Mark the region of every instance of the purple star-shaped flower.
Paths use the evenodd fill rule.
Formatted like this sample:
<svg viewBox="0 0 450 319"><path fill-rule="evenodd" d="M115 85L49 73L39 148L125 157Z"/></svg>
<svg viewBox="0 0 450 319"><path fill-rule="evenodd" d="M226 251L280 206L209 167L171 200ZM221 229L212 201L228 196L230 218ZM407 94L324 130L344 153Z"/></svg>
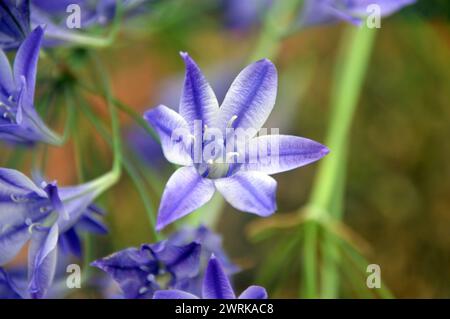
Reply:
<svg viewBox="0 0 450 319"><path fill-rule="evenodd" d="M277 87L277 72L275 66L267 59L258 61L245 68L233 82L220 108L216 96L198 67L187 53L180 53L186 64L186 76L178 113L163 105L146 112L144 117L155 129L160 136L163 152L168 161L182 166L170 177L162 197L157 220L157 229L160 230L174 221L192 212L209 201L217 189L227 201L238 210L269 217L276 209L275 197L277 182L269 175L293 169L317 161L328 153L328 148L309 139L294 136L278 135L255 136L270 115L275 102ZM247 133L244 141L240 140L232 150L228 148L235 136L230 135L230 131L236 132L243 131ZM223 139L214 141L207 139L211 132L223 133ZM219 150L209 157L202 156L213 144ZM187 132L186 136L179 136L180 132ZM201 123L199 132L197 123ZM259 152L265 148L266 152Z"/></svg>
<svg viewBox="0 0 450 319"><path fill-rule="evenodd" d="M163 287L172 287L176 286L177 281L194 277L199 272L201 245L194 242L181 246L172 244L170 241L166 240L155 244L145 244L138 248L128 248L93 262L92 265L101 269L113 277L113 278L120 286L123 292L125 298L132 299L151 298L155 290L161 289Z"/></svg>
<svg viewBox="0 0 450 319"><path fill-rule="evenodd" d="M300 21L301 25L308 26L323 24L335 23L341 21L346 21L359 26L369 14L368 9L372 5L378 5L380 10L381 17L388 16L408 5L410 5L416 2L416 0L306 0L300 17Z"/></svg>
<svg viewBox="0 0 450 319"><path fill-rule="evenodd" d="M212 255L208 263L203 282L201 299L236 299L236 296L229 280L225 272L220 263L214 255ZM164 290L156 291L152 299L199 299L199 296L181 290L173 289L171 290ZM258 286L251 286L239 295L238 299L267 299L268 297L266 290L262 287Z"/></svg>
<svg viewBox="0 0 450 319"><path fill-rule="evenodd" d="M99 210L91 204L98 194L89 183L72 187L63 187L58 189L55 182L49 183L44 182L39 186L18 171L0 168L0 265L6 264L16 256L28 241L31 242L28 253L29 281L28 291L33 298L41 298L45 295L53 280L56 267L57 253L57 244L61 243L64 249L74 252L77 256L81 254L81 247L77 233L77 229L84 229L98 233L105 233L106 229L98 218Z"/></svg>
<svg viewBox="0 0 450 319"><path fill-rule="evenodd" d="M0 139L13 143L31 144L37 142L44 142L52 144L56 144L60 143L60 139L44 124L34 107L34 98L37 67L40 49L44 31L41 27L37 27L25 40L21 45L16 55L13 68L12 69L4 52L0 49Z"/></svg>

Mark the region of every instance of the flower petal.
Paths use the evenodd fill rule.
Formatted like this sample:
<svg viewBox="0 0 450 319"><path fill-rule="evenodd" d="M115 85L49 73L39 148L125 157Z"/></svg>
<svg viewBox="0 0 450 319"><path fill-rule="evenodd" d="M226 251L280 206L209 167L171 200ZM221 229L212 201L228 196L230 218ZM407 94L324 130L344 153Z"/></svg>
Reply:
<svg viewBox="0 0 450 319"><path fill-rule="evenodd" d="M120 286L124 294L125 298L149 298L155 289L159 289L159 286L155 283L153 279L149 281L147 277L151 274L157 275L159 268L158 263L154 258L150 249L148 249L147 245L143 245L140 249L134 248L128 248L96 261L91 264L92 266L97 267L109 274Z"/></svg>
<svg viewBox="0 0 450 319"><path fill-rule="evenodd" d="M68 254L71 253L75 256L79 258L82 258L82 245L81 240L79 236L74 228L70 228L70 229L60 235L59 242L59 244L63 251Z"/></svg>
<svg viewBox="0 0 450 319"><path fill-rule="evenodd" d="M21 295L13 280L5 270L0 267L0 299L21 299Z"/></svg>
<svg viewBox="0 0 450 319"><path fill-rule="evenodd" d="M155 292L153 298L154 299L199 299L198 297L190 293L179 290L174 289L172 290L160 290Z"/></svg>
<svg viewBox="0 0 450 319"><path fill-rule="evenodd" d="M248 66L236 77L224 99L223 103L220 109L216 127L221 129L223 133L227 127L247 129L254 129L256 133L266 121L274 106L277 92L277 70L271 61L264 59L256 62Z"/></svg>
<svg viewBox="0 0 450 319"><path fill-rule="evenodd" d="M6 97L9 95L14 91L14 84L11 67L9 62L3 50L0 50L0 97L3 93Z"/></svg>
<svg viewBox="0 0 450 319"><path fill-rule="evenodd" d="M239 297L239 299L267 299L268 297L267 291L262 287L253 285L253 286L248 287L244 292L243 291Z"/></svg>
<svg viewBox="0 0 450 319"><path fill-rule="evenodd" d="M207 203L212 197L215 190L212 180L201 177L194 167L182 167L177 170L170 178L163 193L159 210L156 229L159 231L167 225L194 211L196 209Z"/></svg>
<svg viewBox="0 0 450 319"><path fill-rule="evenodd" d="M27 176L16 170L4 168L0 168L0 197L9 197L13 194L21 195L25 195L31 193L35 193L43 197L47 196L44 190L43 190L33 183Z"/></svg>
<svg viewBox="0 0 450 319"><path fill-rule="evenodd" d="M201 128L205 125L211 127L214 123L215 118L219 109L218 101L212 89L194 60L185 52L181 52L180 54L184 61L186 66L186 72L182 96L180 101L179 112L182 117L186 120L192 132L193 132L194 121L198 120L202 121Z"/></svg>
<svg viewBox="0 0 450 319"><path fill-rule="evenodd" d="M245 162L240 168L241 170L252 171L259 171L268 174L275 174L297 168L314 162L320 159L329 153L328 148L323 145L312 140L300 137L284 135L267 135L260 136L251 140L247 148L247 152Z"/></svg>
<svg viewBox="0 0 450 319"><path fill-rule="evenodd" d="M165 241L163 246L159 244L150 246L159 260L165 264L167 269L174 275L175 279L191 278L198 274L200 265L200 259L201 245L195 242L183 246L179 246L168 244L168 241Z"/></svg>
<svg viewBox="0 0 450 319"><path fill-rule="evenodd" d="M217 260L213 254L210 259L206 270L204 279L203 284L202 295L203 299L236 299L235 295L228 278L218 260Z"/></svg>
<svg viewBox="0 0 450 319"><path fill-rule="evenodd" d="M32 298L43 298L52 284L56 269L58 233L58 225L56 222L51 228L41 228L37 226L33 229L32 234L31 244L29 249L28 264L30 282L29 285L29 291Z"/></svg>
<svg viewBox="0 0 450 319"><path fill-rule="evenodd" d="M25 244L30 238L31 235L28 230L29 227L25 223L24 225L8 228L0 233L0 265L4 265L13 259L20 251Z"/></svg>
<svg viewBox="0 0 450 319"><path fill-rule="evenodd" d="M274 213L277 207L275 198L277 183L273 178L264 173L251 171L253 172L239 172L229 177L218 179L214 182L217 189L224 197L228 203L238 210L255 214L265 217Z"/></svg>
<svg viewBox="0 0 450 319"><path fill-rule="evenodd" d="M168 161L178 165L186 166L191 165L192 161L189 150L192 140L185 140L190 137L190 133L188 125L184 119L177 113L173 110L163 105L159 105L159 106L146 112L144 118L157 132L160 138L163 152Z"/></svg>
<svg viewBox="0 0 450 319"><path fill-rule="evenodd" d="M39 26L33 30L24 41L18 50L14 64L14 78L17 88L21 87L22 83L22 77L24 77L26 81L26 99L27 105L32 105L34 97L35 86L37 67L42 39L44 34L43 29Z"/></svg>

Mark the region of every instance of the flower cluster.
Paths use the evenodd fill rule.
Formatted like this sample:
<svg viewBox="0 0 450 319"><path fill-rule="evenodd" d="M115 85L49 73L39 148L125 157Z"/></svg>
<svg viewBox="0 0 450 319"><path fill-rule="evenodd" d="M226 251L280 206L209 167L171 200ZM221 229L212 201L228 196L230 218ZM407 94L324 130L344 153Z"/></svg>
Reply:
<svg viewBox="0 0 450 319"><path fill-rule="evenodd" d="M160 202L155 228L157 232L200 208L211 200L216 191L235 209L266 218L277 210L276 192L278 183L271 175L292 170L320 160L329 153L328 147L307 138L278 134L262 135L262 128L274 108L278 89L278 74L275 65L269 59L262 59L247 66L237 75L221 103L197 64L188 53L180 52L186 68L178 112L163 104L144 112L144 122L158 134L163 154L168 162L179 166L167 181ZM65 264L68 258L83 258L83 251L80 231L106 235L107 229L102 220L104 212L93 202L119 179L121 166L120 134L115 131L117 118L112 116L115 164L110 173L80 185L61 187L56 182L39 177L30 178L15 169L0 168L0 298L45 298L58 294L55 283L62 276L59 264ZM39 56L47 56L41 49L70 44L85 44L93 42L85 30L72 30L65 25L68 5L78 5L81 9L81 23L86 29L111 23L121 12L129 17L147 10L147 0L52 1L42 0L2 0L0 4L0 141L14 147L22 146L33 147L40 143L60 146L64 141L48 127L35 107L36 83ZM121 250L103 258L89 262L109 275L119 285L123 298L179 299L183 298L236 299L230 278L241 269L232 262L223 249L221 237L205 226L178 229L171 235L157 242ZM387 16L415 0L381 1L307 0L299 16L299 25L305 26L346 21L359 25L366 17L366 7L373 2L380 6L382 16ZM226 1L227 16L234 26L248 26L260 19L263 13L275 5L273 1L262 1L260 5L253 1ZM263 287L250 286L238 298L265 299L269 296ZM27 270L11 264L26 249L28 253ZM12 66L7 54L14 50L14 62Z"/></svg>

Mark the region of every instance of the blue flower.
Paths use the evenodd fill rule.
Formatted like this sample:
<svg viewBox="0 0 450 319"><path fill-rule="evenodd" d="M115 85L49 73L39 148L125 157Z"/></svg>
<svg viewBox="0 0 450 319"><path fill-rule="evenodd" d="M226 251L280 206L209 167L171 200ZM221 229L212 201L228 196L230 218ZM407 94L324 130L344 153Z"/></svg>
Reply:
<svg viewBox="0 0 450 319"><path fill-rule="evenodd" d="M229 280L223 268L217 258L213 254L209 261L203 281L201 299L236 299L236 296ZM162 290L156 291L153 298L156 299L198 299L199 296L181 290L174 289L170 290ZM258 286L250 286L239 295L238 299L267 299L268 297L266 290L262 287Z"/></svg>
<svg viewBox="0 0 450 319"><path fill-rule="evenodd" d="M77 186L57 188L56 182L48 183L42 182L40 187L20 172L10 169L0 168L0 265L4 265L13 259L30 239L30 244L28 252L29 282L28 291L33 298L41 298L45 295L53 280L56 267L58 241L68 250L80 255L81 246L77 234L78 229L84 229L98 233L103 233L107 231L99 219L99 210L91 203L98 195L97 184L93 182Z"/></svg>
<svg viewBox="0 0 450 319"><path fill-rule="evenodd" d="M322 24L335 23L341 21L346 21L358 25L360 25L368 15L367 9L371 5L378 5L380 8L380 13L382 17L388 16L408 5L410 5L416 2L416 0L306 0L300 18L300 23L304 26L310 26Z"/></svg>
<svg viewBox="0 0 450 319"><path fill-rule="evenodd" d="M196 228L185 228L178 231L167 239L155 244L145 244L139 248L129 248L118 252L94 262L93 265L103 270L112 276L115 281L120 285L125 298L151 298L156 290L168 288L175 288L195 294L201 293L201 283L210 255L215 254L225 267L226 275L232 275L239 269L228 258L223 250L221 238L203 225Z"/></svg>
<svg viewBox="0 0 450 319"><path fill-rule="evenodd" d="M233 29L245 31L260 23L263 19L265 14L272 5L274 0L248 0L244 1L240 0L222 0L221 3L224 8L226 25L230 28Z"/></svg>
<svg viewBox="0 0 450 319"><path fill-rule="evenodd" d="M328 153L328 148L311 140L295 136L279 135L255 136L270 115L275 102L277 87L277 72L275 66L267 59L261 60L246 67L233 82L220 108L215 95L199 68L187 53L181 53L186 65L186 74L183 92L178 113L163 105L146 112L144 117L159 134L164 154L168 161L184 167L178 169L169 179L162 197L158 215L157 226L158 230L199 208L210 200L217 189L231 205L239 210L267 217L276 211L275 197L277 182L269 175L293 169L316 161ZM246 131L245 141L239 140L230 151L229 145L235 143L234 135L230 135L230 131L237 132ZM221 138L209 139L213 132L222 134ZM211 150L211 145L214 150L209 156L205 156L205 150ZM265 155L258 151L266 148Z"/></svg>
<svg viewBox="0 0 450 319"><path fill-rule="evenodd" d="M197 295L201 293L202 282L205 270L211 254L214 254L221 263L223 265L225 273L230 276L236 273L241 269L233 263L232 263L223 249L222 240L221 236L213 232L205 226L202 225L196 228L190 227L185 227L179 230L169 237L169 241L176 245L182 245L194 241L201 244L200 265L198 274L194 277L183 280L179 280L176 286L178 289L192 293Z"/></svg>
<svg viewBox="0 0 450 319"><path fill-rule="evenodd" d="M45 39L44 46L51 46L59 45L63 43L81 43L84 39L84 33L76 29L69 28L66 23L70 13L67 12L69 5L78 5L80 8L80 27L84 29L98 25L102 26L111 22L116 17L118 5L116 0L100 0L95 2L86 0L5 0L0 2L0 49L17 49L31 31L31 30L41 25L46 25ZM147 9L146 4L151 0L122 0L121 5L127 18L143 12Z"/></svg>
<svg viewBox="0 0 450 319"><path fill-rule="evenodd" d="M38 26L25 40L21 45L16 55L13 68L12 69L4 52L0 49L0 139L12 143L31 144L37 142L44 142L52 144L59 144L60 140L43 122L34 107L34 98L36 78L37 66L42 39L44 30Z"/></svg>
<svg viewBox="0 0 450 319"><path fill-rule="evenodd" d="M145 244L138 248L128 248L93 262L92 265L101 269L109 274L120 286L125 298L132 299L151 298L155 290L161 289L163 287L175 287L178 281L196 276L199 270L200 260L200 252L201 248L200 244L193 242L189 244L181 246L175 245L166 240L155 244Z"/></svg>
<svg viewBox="0 0 450 319"><path fill-rule="evenodd" d="M29 0L2 0L0 3L0 49L10 49L17 48L26 38L30 31L30 23Z"/></svg>

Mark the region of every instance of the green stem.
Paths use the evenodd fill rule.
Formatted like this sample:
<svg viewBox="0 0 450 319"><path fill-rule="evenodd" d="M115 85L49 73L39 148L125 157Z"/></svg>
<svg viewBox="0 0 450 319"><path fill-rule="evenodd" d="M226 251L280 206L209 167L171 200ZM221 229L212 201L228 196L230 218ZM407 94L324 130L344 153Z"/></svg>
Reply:
<svg viewBox="0 0 450 319"><path fill-rule="evenodd" d="M161 239L161 235L155 231L155 227L156 223L155 218L155 211L151 203L148 198L147 193L144 182L140 176L126 158L122 159L124 167L131 179L139 194L144 205L145 210L147 214L148 219L150 223L150 227L154 237L157 241ZM111 144L107 130L104 126L96 117L93 113L91 109L83 103L80 103L83 112L87 118L92 124L109 146L111 146Z"/></svg>
<svg viewBox="0 0 450 319"><path fill-rule="evenodd" d="M280 49L283 38L291 27L291 21L296 17L292 14L298 10L296 10L303 2L303 0L286 0L282 1L275 1L266 15L263 22L263 26L255 49L250 57L250 62L264 58L272 59L276 58Z"/></svg>
<svg viewBox="0 0 450 319"><path fill-rule="evenodd" d="M358 28L348 26L344 34L341 50L338 58L337 67L334 74L333 89L331 97L332 104L331 109L332 114L326 144L332 152L320 162L319 169L308 206L310 207L314 218L320 218L322 214L329 212L336 218L341 218L343 191L339 192L340 198L336 198L336 191L339 187L344 188L342 173L342 169L346 164L346 148L349 133L359 97L375 37L376 29L370 29L365 26ZM318 225L313 219L305 229L304 256L305 260L304 275L304 291L307 297L313 298L321 295L328 296L333 296L337 293L336 264L332 262L326 263L325 275L321 278L322 289L330 289L329 294L318 294L317 244L318 240ZM333 243L326 242L324 254L334 254L336 250ZM330 261L330 256L325 256L324 261ZM324 238L329 242L328 236Z"/></svg>
<svg viewBox="0 0 450 319"><path fill-rule="evenodd" d="M376 32L376 29L370 29L364 26L357 28L352 26L348 26L345 32L342 46L336 69L334 74L333 89L331 97L332 104L331 109L331 119L326 144L332 152L320 162L319 169L313 190L310 202L312 205L316 205L322 208L327 208L332 197L339 170L338 168L340 156L339 152L343 152L346 144L365 75Z"/></svg>

